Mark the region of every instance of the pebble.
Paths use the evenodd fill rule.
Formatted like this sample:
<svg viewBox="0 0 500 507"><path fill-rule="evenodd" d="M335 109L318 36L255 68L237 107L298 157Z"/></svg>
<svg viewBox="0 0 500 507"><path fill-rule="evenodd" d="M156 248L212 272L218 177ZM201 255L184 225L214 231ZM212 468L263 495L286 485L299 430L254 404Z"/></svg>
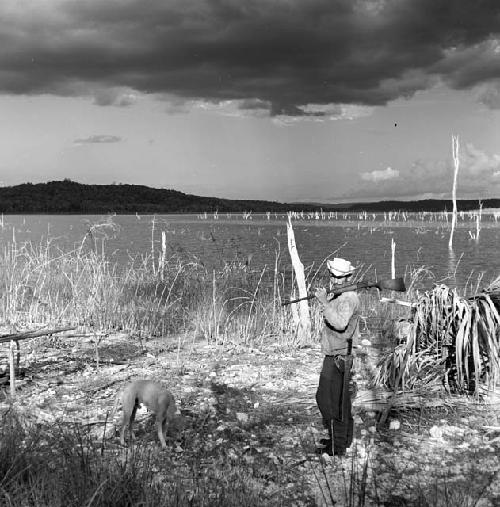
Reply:
<svg viewBox="0 0 500 507"><path fill-rule="evenodd" d="M243 423L243 424L248 422L249 418L248 414L239 412L237 412L236 415L237 420L241 423Z"/></svg>
<svg viewBox="0 0 500 507"><path fill-rule="evenodd" d="M399 430L401 425L399 420L391 420L389 427L390 430Z"/></svg>
<svg viewBox="0 0 500 507"><path fill-rule="evenodd" d="M442 438L443 432L442 428L439 427L435 425L429 430L431 436L434 438Z"/></svg>

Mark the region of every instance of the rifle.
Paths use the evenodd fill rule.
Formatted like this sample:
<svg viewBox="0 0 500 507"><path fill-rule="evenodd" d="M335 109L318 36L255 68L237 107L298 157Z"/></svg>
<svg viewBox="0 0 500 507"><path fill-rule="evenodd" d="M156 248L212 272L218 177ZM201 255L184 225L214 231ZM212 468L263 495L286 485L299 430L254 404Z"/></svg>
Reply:
<svg viewBox="0 0 500 507"><path fill-rule="evenodd" d="M345 357L344 367L343 384L342 390L341 409L341 418L342 422L345 422L346 413L348 408L347 399L347 394L349 390L349 386L353 361L352 351L353 343L353 339L351 338L347 340L348 347L347 354Z"/></svg>
<svg viewBox="0 0 500 507"><path fill-rule="evenodd" d="M384 289L392 290L405 293L406 289L403 278L399 277L399 278L390 279L375 281L369 281L363 280L356 283L338 287L327 295L332 296L330 295L336 296L344 292L351 291L356 291L360 289L366 289L375 287L379 289L379 290ZM312 294L298 299L281 302L283 306L299 302L299 301L312 299L316 296Z"/></svg>

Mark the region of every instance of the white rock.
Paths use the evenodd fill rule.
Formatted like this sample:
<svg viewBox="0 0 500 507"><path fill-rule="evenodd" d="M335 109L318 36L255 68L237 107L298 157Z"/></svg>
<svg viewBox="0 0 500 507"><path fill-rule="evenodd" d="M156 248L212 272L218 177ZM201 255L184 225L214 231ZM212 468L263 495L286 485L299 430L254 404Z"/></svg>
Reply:
<svg viewBox="0 0 500 507"><path fill-rule="evenodd" d="M237 412L236 415L236 417L239 422L244 424L248 422L249 419L248 414L239 412Z"/></svg>
<svg viewBox="0 0 500 507"><path fill-rule="evenodd" d="M443 433L442 428L439 427L435 425L429 430L431 436L434 438L442 438Z"/></svg>
<svg viewBox="0 0 500 507"><path fill-rule="evenodd" d="M364 346L368 347L372 345L372 343L366 338L361 341L361 345Z"/></svg>
<svg viewBox="0 0 500 507"><path fill-rule="evenodd" d="M389 427L390 430L399 430L401 425L399 420L391 420Z"/></svg>

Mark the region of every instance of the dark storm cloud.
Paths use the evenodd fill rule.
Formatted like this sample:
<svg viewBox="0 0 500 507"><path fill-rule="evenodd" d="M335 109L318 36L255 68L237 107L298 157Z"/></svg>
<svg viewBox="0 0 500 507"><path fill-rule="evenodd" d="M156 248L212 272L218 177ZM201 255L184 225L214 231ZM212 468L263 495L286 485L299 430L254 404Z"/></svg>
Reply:
<svg viewBox="0 0 500 507"><path fill-rule="evenodd" d="M0 90L8 93L76 95L93 95L97 104L127 105L133 102L134 92L164 94L186 100L240 100L240 107L254 109L263 104L274 115L319 115L304 108L308 104L352 104L377 105L402 96L409 96L440 79L457 88L468 88L500 77L499 55L495 40L500 30L500 1L492 0L458 2L449 0L169 0L88 0L55 0L22 2L4 0L0 6ZM124 90L122 95L102 90Z"/></svg>

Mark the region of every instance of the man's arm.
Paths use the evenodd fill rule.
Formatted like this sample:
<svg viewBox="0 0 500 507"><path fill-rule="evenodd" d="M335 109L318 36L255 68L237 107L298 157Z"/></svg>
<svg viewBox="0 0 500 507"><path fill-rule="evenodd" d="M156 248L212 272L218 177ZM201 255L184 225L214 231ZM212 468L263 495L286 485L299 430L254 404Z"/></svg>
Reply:
<svg viewBox="0 0 500 507"><path fill-rule="evenodd" d="M356 293L343 293L335 299L326 303L324 306L323 313L325 319L330 326L337 331L341 331L345 330L359 305L359 299Z"/></svg>

